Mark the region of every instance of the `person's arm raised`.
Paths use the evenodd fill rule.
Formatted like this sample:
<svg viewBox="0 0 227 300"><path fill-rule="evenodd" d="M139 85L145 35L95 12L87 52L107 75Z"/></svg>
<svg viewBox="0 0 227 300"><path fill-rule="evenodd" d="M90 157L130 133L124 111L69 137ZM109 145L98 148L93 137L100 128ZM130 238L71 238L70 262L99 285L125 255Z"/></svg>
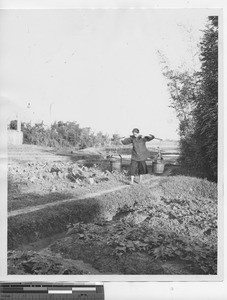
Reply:
<svg viewBox="0 0 227 300"><path fill-rule="evenodd" d="M125 138L122 140L121 141L122 144L127 145L131 143L132 143L132 139L130 136L129 138Z"/></svg>
<svg viewBox="0 0 227 300"><path fill-rule="evenodd" d="M144 136L144 137L146 141L150 141L156 138L155 137L155 136L151 134L150 134L146 136Z"/></svg>

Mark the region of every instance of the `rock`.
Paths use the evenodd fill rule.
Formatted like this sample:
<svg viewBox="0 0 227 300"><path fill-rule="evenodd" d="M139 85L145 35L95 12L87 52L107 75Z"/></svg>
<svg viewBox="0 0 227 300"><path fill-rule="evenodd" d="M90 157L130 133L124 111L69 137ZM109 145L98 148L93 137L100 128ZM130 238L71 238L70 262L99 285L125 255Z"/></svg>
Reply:
<svg viewBox="0 0 227 300"><path fill-rule="evenodd" d="M104 177L100 178L101 183L102 182L105 181L109 181L109 178L107 177Z"/></svg>
<svg viewBox="0 0 227 300"><path fill-rule="evenodd" d="M89 178L89 180L88 178L89 184L93 185L95 182L93 178Z"/></svg>
<svg viewBox="0 0 227 300"><path fill-rule="evenodd" d="M57 177L57 172L53 171L55 172L52 172L52 177L55 178Z"/></svg>
<svg viewBox="0 0 227 300"><path fill-rule="evenodd" d="M84 173L82 169L78 169L77 171L79 175L84 176Z"/></svg>
<svg viewBox="0 0 227 300"><path fill-rule="evenodd" d="M80 179L76 179L76 183L80 185L81 184L81 180Z"/></svg>
<svg viewBox="0 0 227 300"><path fill-rule="evenodd" d="M34 177L31 177L29 178L30 182L34 183L37 179L37 178L33 176Z"/></svg>
<svg viewBox="0 0 227 300"><path fill-rule="evenodd" d="M146 220L149 216L149 215L145 213L135 212L133 215L133 222L136 224L138 224Z"/></svg>
<svg viewBox="0 0 227 300"><path fill-rule="evenodd" d="M112 173L108 170L107 170L104 172L108 175L106 176L112 176Z"/></svg>
<svg viewBox="0 0 227 300"><path fill-rule="evenodd" d="M55 192L57 190L56 186L53 186L50 190L50 192Z"/></svg>
<svg viewBox="0 0 227 300"><path fill-rule="evenodd" d="M59 172L58 174L59 178L63 179L63 173Z"/></svg>

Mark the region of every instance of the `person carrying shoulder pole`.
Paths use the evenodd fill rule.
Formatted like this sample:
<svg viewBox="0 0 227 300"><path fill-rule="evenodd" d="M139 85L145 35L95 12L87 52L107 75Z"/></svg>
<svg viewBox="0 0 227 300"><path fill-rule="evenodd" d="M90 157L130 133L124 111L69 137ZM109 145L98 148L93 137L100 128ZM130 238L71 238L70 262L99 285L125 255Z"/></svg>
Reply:
<svg viewBox="0 0 227 300"><path fill-rule="evenodd" d="M142 181L142 175L148 173L148 171L146 163L146 159L150 156L150 152L148 150L146 146L146 142L153 140L155 138L153 135L143 136L139 134L139 129L135 127L132 131L132 135L128 138L121 139L121 143L125 145L131 144L133 145L131 158L130 171L131 179L130 184L134 184L134 180L136 173L136 172L138 168L139 182L140 184Z"/></svg>

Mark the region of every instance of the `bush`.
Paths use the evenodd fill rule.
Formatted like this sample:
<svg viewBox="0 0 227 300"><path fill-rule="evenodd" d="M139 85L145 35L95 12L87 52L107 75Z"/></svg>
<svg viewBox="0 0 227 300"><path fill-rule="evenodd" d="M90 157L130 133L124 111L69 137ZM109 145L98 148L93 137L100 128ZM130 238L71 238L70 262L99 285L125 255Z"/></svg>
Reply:
<svg viewBox="0 0 227 300"><path fill-rule="evenodd" d="M22 123L22 129L24 136L24 144L30 144L39 145L51 147L76 147L82 149L89 147L98 146L103 146L109 143L110 139L108 136L103 134L99 132L95 135L90 128L82 128L75 122L65 122L59 121L52 124L50 128L46 127L43 122L38 123L33 126L29 123ZM11 121L11 126L15 127L15 121Z"/></svg>
<svg viewBox="0 0 227 300"><path fill-rule="evenodd" d="M200 54L201 68L199 72L195 70L190 71L172 70L168 67L166 59L164 62L165 64L163 71L164 76L168 79L168 85L171 97L171 106L176 110L180 123L179 128L181 152L181 162L183 167L194 169L197 174L201 174L213 181L217 181L217 167L218 161L217 156L218 142L218 17L214 16L209 18L200 46Z"/></svg>

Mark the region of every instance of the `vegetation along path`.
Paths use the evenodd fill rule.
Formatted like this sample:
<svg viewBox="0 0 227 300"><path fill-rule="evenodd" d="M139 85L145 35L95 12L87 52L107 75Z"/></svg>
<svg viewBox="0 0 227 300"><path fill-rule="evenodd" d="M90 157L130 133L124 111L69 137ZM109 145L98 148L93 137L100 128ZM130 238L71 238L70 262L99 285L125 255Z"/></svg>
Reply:
<svg viewBox="0 0 227 300"><path fill-rule="evenodd" d="M86 199L93 198L106 194L121 190L127 188L131 187L130 186L129 184L127 184L120 186L111 188L107 190L99 191L99 192L84 194L86 195L76 198L64 199L56 201L55 202L32 206L16 210L10 211L9 210L8 217L11 217L29 213L32 212L42 209L44 209L53 206L74 201L82 200ZM161 178L157 177L152 177L152 179L146 180L145 181L139 185L143 185L147 183L152 183L152 187L158 184Z"/></svg>
<svg viewBox="0 0 227 300"><path fill-rule="evenodd" d="M97 192L92 193L88 193L80 197L59 200L52 203L47 203L45 204L32 206L16 210L10 211L8 213L8 217L11 217L19 215L37 211L38 210L43 209L61 204L76 201L81 200L98 197L99 196L121 190L127 188L131 187L130 186L129 184L126 184L121 186L115 187ZM145 180L144 181L141 185L148 183L153 186L158 185L158 182L159 184L161 178L159 177L152 177L151 179Z"/></svg>

